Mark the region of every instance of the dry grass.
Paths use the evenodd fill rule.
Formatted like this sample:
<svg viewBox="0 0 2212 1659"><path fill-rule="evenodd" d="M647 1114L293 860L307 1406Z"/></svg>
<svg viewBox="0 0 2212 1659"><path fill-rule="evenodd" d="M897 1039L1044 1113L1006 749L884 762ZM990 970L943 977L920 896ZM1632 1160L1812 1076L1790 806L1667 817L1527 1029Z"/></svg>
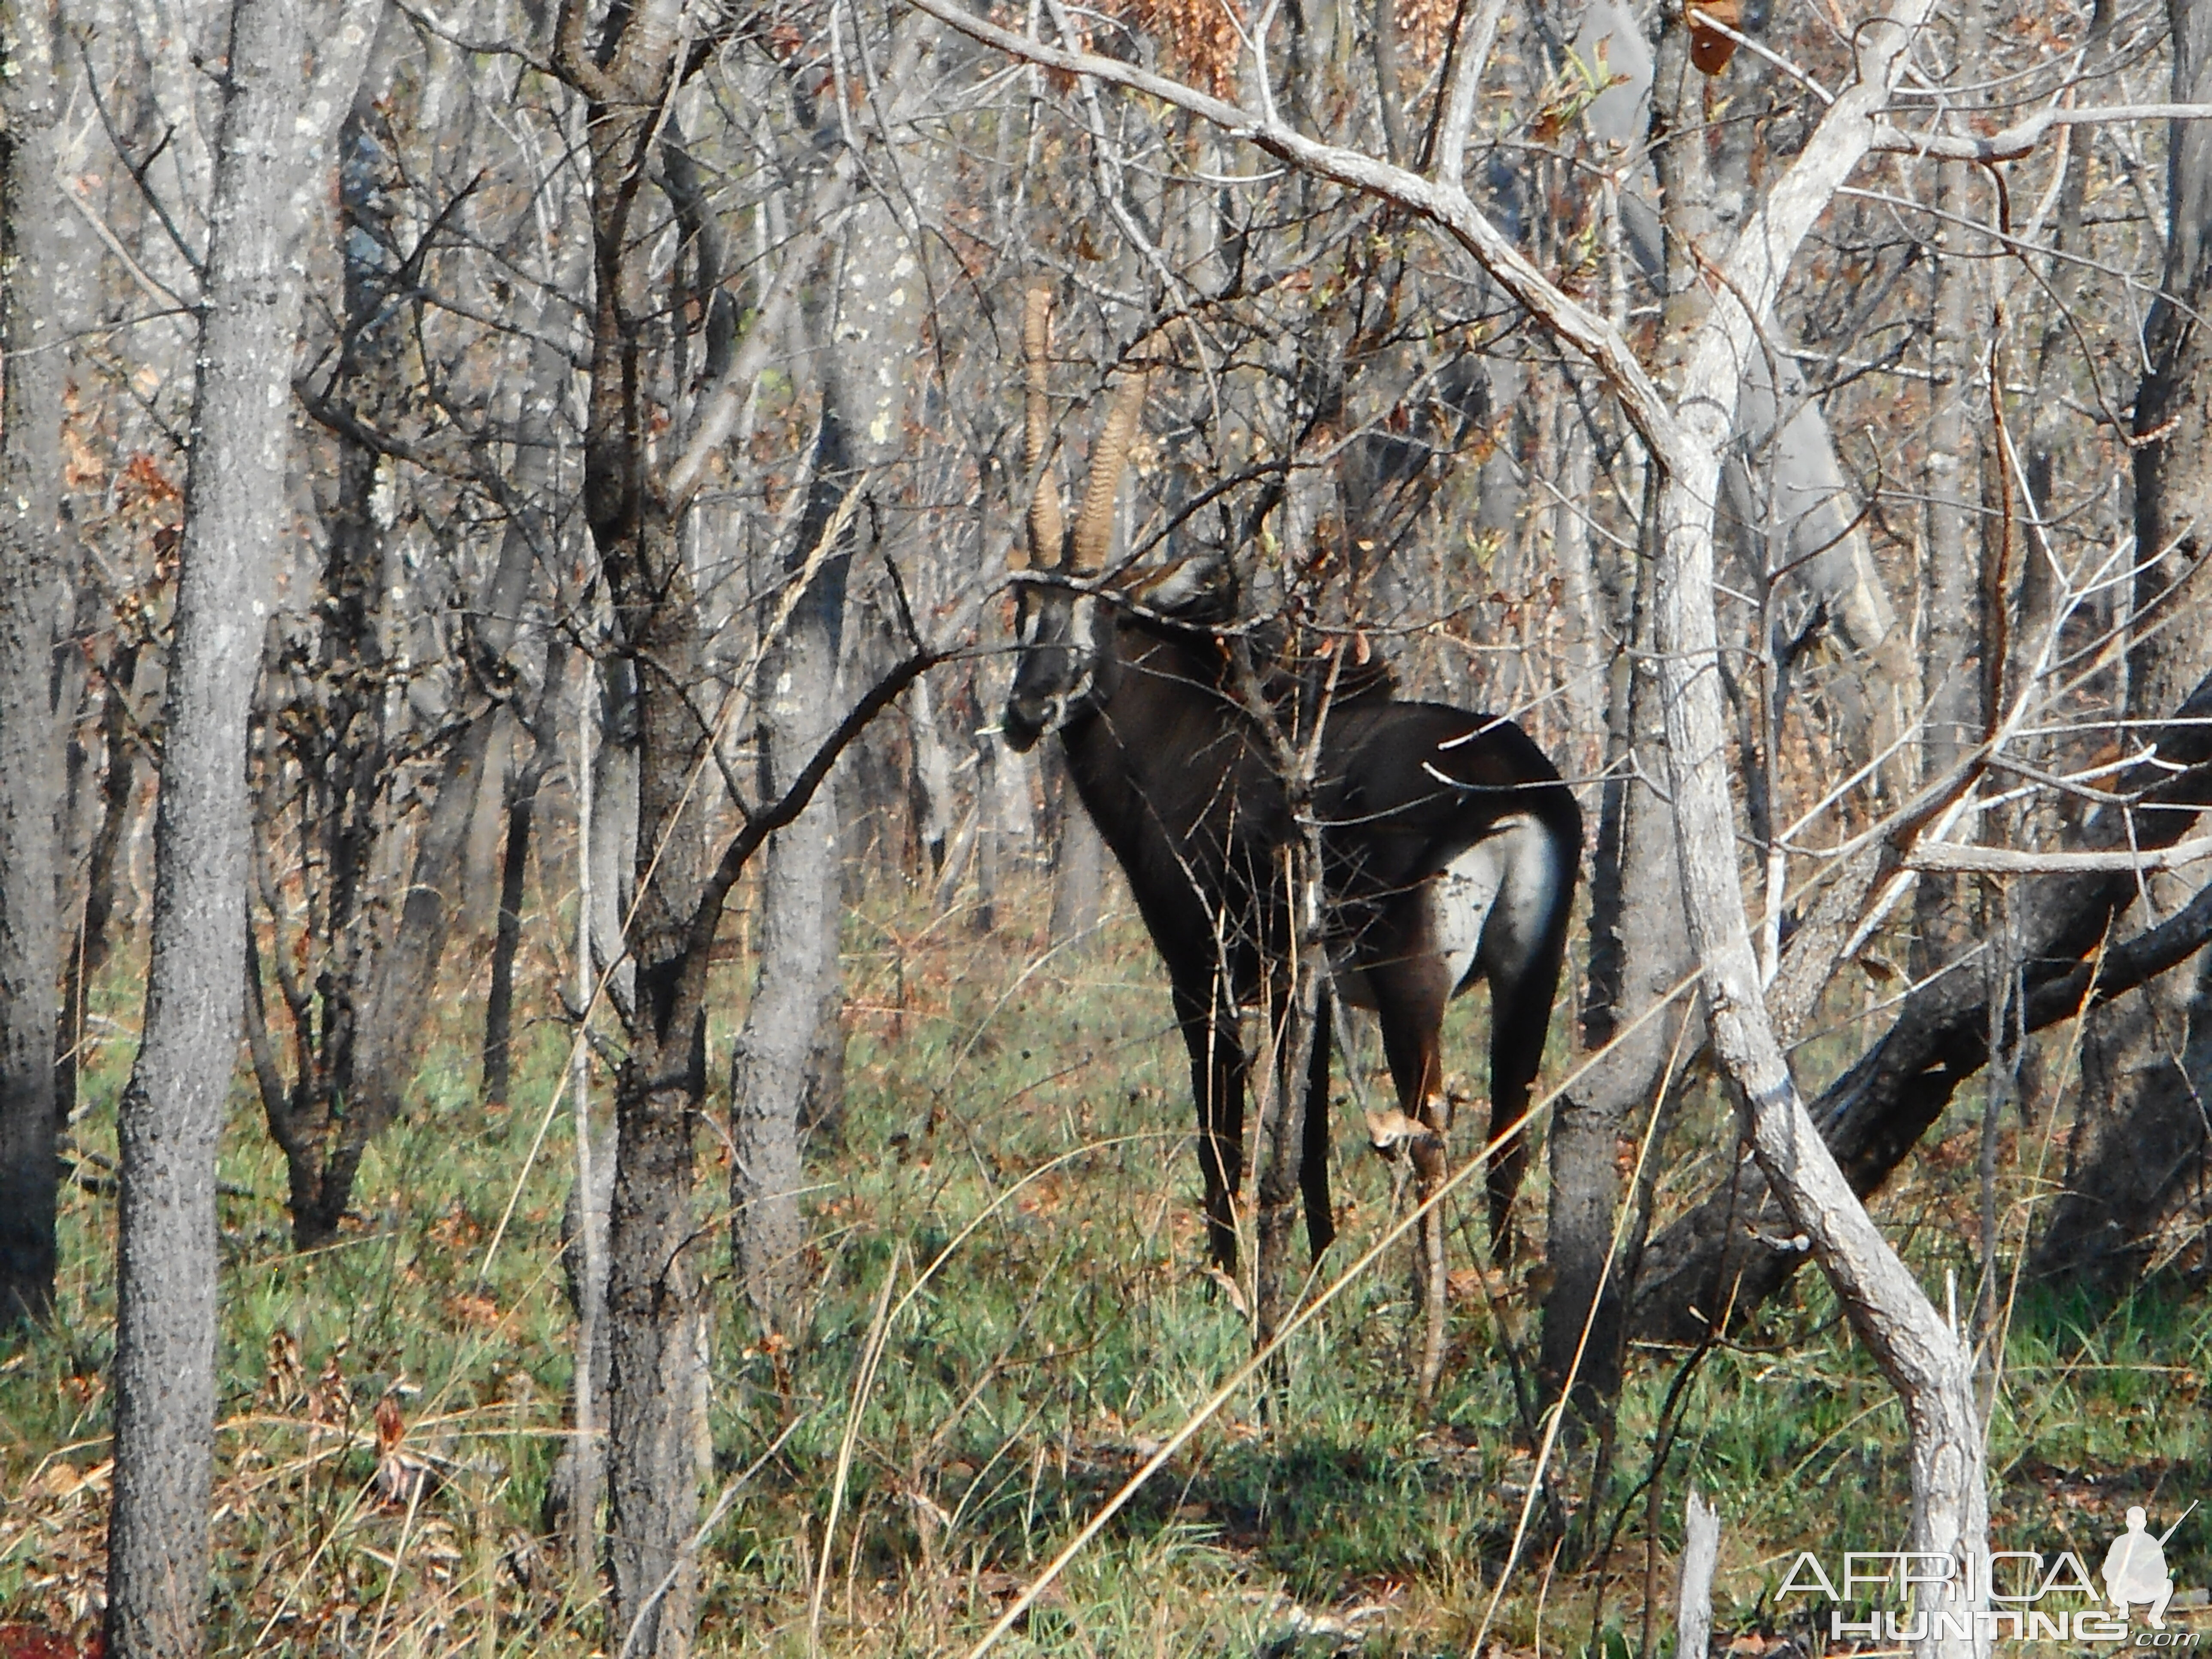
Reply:
<svg viewBox="0 0 2212 1659"><path fill-rule="evenodd" d="M725 1297L714 1370L712 1491L737 1481L710 1544L705 1650L804 1653L817 1577L828 1654L960 1653L1091 1513L1249 1351L1244 1321L1203 1268L1185 1086L1160 975L1126 918L1089 951L1041 951L1042 896L1021 893L988 936L895 898L864 906L848 939L853 1007L844 1146L818 1152L809 1338L791 1350L756 1343ZM1897 1412L1810 1280L1741 1348L1712 1352L1681 1390L1657 1539L1644 1537L1646 1480L1659 1413L1683 1356L1638 1354L1607 1485L1593 1499L1589 1448L1555 1459L1560 1504L1620 1525L1603 1565L1568 1569L1532 1541L1495 1597L1534 1470L1515 1393L1540 1279L1474 1273L1473 1216L1457 1216L1455 1353L1435 1417L1413 1415L1403 1356L1411 1314L1405 1255L1352 1288L1291 1350L1289 1386L1271 1420L1256 1395L1234 1400L1105 1530L1001 1651L1040 1654L1457 1653L1477 1636L1503 1654L1637 1650L1646 1575L1664 1599L1680 1494L1694 1477L1726 1511L1717 1621L1744 1654L1774 1649L1799 1628L1772 1595L1796 1550L1895 1546L1905 1480ZM559 1434L572 1332L556 1257L568 1155L562 1123L526 1172L566 1044L541 1025L509 1110L487 1113L472 1097L475 999L455 995L421 1079L416 1110L371 1156L343 1243L307 1259L289 1249L280 1164L241 1093L224 1153L225 1264L215 1623L218 1651L392 1656L608 1653L603 1607L536 1529ZM2142 1297L2093 1322L2067 1309L2018 1309L1994 1439L2000 1538L2010 1547L2100 1551L2130 1500L2167 1514L2212 1490L2201 1389L2212 1320L2179 1296ZM103 1367L111 1338L111 1201L79 1189L67 1198L61 1321L0 1364L0 1625L81 1637L97 1623L107 1474ZM1926 1283L1970 1267L1973 1161L1943 1142L1884 1203ZM1379 1234L1397 1203L1386 1167L1354 1146L1338 1153L1345 1263ZM101 1150L137 1012L117 983L79 1138ZM1670 1203L1726 1154L1725 1114L1701 1103L1668 1157ZM2212 1526L2190 1523L2168 1549L2184 1585L2207 1582ZM702 1199L723 1201L721 1141L706 1135ZM1451 1052L1479 1055L1480 1009L1461 1008ZM874 1334L882 1360L854 1419L854 1370ZM920 1269L958 1241L930 1284L904 1302Z"/></svg>

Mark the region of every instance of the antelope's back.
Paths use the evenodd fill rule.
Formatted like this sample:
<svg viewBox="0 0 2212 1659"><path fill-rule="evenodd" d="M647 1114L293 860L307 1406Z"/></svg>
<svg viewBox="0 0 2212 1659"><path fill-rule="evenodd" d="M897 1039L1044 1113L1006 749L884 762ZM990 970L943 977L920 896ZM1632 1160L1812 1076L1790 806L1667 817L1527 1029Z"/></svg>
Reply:
<svg viewBox="0 0 2212 1659"><path fill-rule="evenodd" d="M1520 822L1531 821L1542 828L1561 866L1559 879L1571 885L1578 862L1583 833L1579 807L1547 756L1515 724L1504 719L1431 702L1385 702L1358 704L1331 716L1316 797L1339 880L1352 892L1403 890L1443 871L1471 846Z"/></svg>

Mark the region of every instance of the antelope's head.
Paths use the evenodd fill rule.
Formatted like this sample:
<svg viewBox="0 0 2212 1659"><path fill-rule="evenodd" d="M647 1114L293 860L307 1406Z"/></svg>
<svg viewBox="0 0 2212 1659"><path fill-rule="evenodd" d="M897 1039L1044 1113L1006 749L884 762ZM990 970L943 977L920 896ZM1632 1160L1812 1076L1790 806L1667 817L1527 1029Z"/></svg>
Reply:
<svg viewBox="0 0 2212 1659"><path fill-rule="evenodd" d="M1024 337L1026 381L1024 453L1029 472L1038 480L1027 514L1027 548L1014 558L1015 569L1066 580L1017 580L1018 655L1014 679L1000 726L1010 745L1019 753L1096 705L1103 650L1111 622L1102 615L1103 600L1073 585L1098 577L1110 550L1115 501L1141 414L1148 372L1140 367L1122 374L1094 452L1082 503L1073 529L1065 527L1059 489L1043 465L1051 434L1045 380L1050 332L1051 290L1038 284L1026 296Z"/></svg>

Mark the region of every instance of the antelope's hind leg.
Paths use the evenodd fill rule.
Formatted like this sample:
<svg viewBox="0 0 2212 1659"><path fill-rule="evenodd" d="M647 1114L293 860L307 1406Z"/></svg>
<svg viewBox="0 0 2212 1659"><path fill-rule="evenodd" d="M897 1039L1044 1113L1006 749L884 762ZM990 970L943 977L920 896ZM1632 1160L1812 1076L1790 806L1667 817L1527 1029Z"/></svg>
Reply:
<svg viewBox="0 0 2212 1659"><path fill-rule="evenodd" d="M1524 1121L1533 1083L1540 1067L1563 960L1573 885L1572 853L1563 853L1540 827L1530 822L1514 830L1504 883L1484 926L1479 956L1492 1004L1490 1141L1510 1133L1512 1138L1492 1152L1486 1175L1490 1234L1494 1261L1504 1267L1516 1253L1511 1211L1530 1158Z"/></svg>
<svg viewBox="0 0 2212 1659"><path fill-rule="evenodd" d="M1450 988L1439 959L1425 957L1401 959L1393 970L1371 970L1385 1052L1404 1115L1418 1122L1425 1133L1407 1139L1416 1176L1416 1200L1426 1204L1450 1176L1448 1142L1452 1108L1442 1088L1440 1037L1444 1006ZM1422 1353L1416 1379L1416 1398L1425 1407L1432 1400L1444 1361L1448 1303L1443 1206L1428 1209L1419 1225L1417 1253L1424 1316Z"/></svg>

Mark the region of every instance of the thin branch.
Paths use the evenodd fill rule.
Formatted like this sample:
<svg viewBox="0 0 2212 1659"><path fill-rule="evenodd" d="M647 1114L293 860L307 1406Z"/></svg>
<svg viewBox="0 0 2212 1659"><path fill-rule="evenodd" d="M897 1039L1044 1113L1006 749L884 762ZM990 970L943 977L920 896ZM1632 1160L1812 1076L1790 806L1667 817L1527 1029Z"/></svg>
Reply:
<svg viewBox="0 0 2212 1659"><path fill-rule="evenodd" d="M2173 870L2212 856L2212 834L2184 840L2166 847L2137 851L2126 849L2071 852L2038 852L1943 842L1918 844L1905 861L1907 867L1928 871L1995 874L2045 874Z"/></svg>
<svg viewBox="0 0 2212 1659"><path fill-rule="evenodd" d="M2154 103L2081 108L2051 107L2001 131L1984 137L1905 131L1884 123L1876 125L1871 149L1885 153L1988 164L2020 159L2032 152L2056 127L2155 121L2212 120L2212 104Z"/></svg>
<svg viewBox="0 0 2212 1659"><path fill-rule="evenodd" d="M838 759L863 731L921 675L956 654L947 651L924 650L914 653L887 672L853 708L812 756L780 799L753 815L725 848L694 912L686 942L686 955L703 963L726 901L748 863L772 834L800 817Z"/></svg>

